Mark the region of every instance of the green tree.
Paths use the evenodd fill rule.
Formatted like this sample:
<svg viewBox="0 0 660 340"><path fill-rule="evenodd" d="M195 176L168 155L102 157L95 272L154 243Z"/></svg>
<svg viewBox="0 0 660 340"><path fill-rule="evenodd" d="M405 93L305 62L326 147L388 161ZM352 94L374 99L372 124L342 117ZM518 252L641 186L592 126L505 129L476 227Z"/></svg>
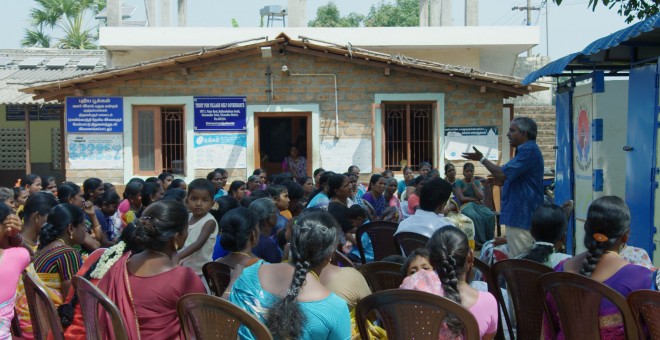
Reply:
<svg viewBox="0 0 660 340"><path fill-rule="evenodd" d="M106 7L106 0L35 0L37 7L32 9L30 13L31 28L26 30L25 35L21 42L23 47L56 47L66 49L91 49L96 48L96 44L98 32L98 25L89 26L90 20L94 20L94 16ZM52 33L61 33L62 37L52 37Z"/></svg>
<svg viewBox="0 0 660 340"><path fill-rule="evenodd" d="M340 12L335 3L331 1L326 6L320 6L317 10L317 17L313 20L309 21L308 26L311 27L359 27L364 18L364 16L353 12L344 17L341 17Z"/></svg>
<svg viewBox="0 0 660 340"><path fill-rule="evenodd" d="M617 13L624 17L626 22L630 23L636 19L645 19L659 13L660 0L589 0L588 6L593 10L601 3L611 9L618 6ZM564 0L551 0L559 6Z"/></svg>
<svg viewBox="0 0 660 340"><path fill-rule="evenodd" d="M396 0L395 3L391 3L383 1L376 5L372 5L368 14L363 25L370 27L404 27L419 26L419 15L420 9L419 4L419 0Z"/></svg>

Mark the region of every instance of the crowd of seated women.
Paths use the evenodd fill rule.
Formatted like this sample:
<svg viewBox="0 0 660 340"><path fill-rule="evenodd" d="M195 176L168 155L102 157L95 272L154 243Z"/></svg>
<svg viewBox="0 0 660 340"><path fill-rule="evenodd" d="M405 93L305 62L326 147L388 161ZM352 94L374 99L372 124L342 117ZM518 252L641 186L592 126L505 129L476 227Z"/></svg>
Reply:
<svg viewBox="0 0 660 340"><path fill-rule="evenodd" d="M383 220L399 222L418 207L424 183L440 173L424 163L417 178L408 167L402 185L388 172L371 175L366 188L359 183L359 168L353 166L344 174L319 169L307 178L294 151L283 165L298 171L269 177L259 168L246 181L236 180L227 186L228 172L217 168L206 177L187 183L167 173L146 180L135 178L125 184L121 198L113 185L91 177L80 186L71 182L56 183L51 179L27 174L14 189L0 188L0 268L5 278L0 289L0 340L9 338L11 320L17 318L23 339L34 336L21 275L26 271L34 274L57 308L67 339L85 339L85 329L78 298L71 288L71 279L77 275L92 281L118 307L131 339L183 339L176 310L178 300L189 293L211 293L202 273L203 265L214 260L232 268L232 280L222 296L262 321L276 338L314 338L347 339L358 335L352 312L360 300L372 293L360 271L330 264L337 249L358 262L356 228L370 221ZM405 278L400 288L420 290L443 296L467 308L476 318L482 339L490 339L496 334L499 316L496 298L469 282L475 255L474 242L488 241L491 216L482 208L483 188L473 177L474 167L464 166L465 180L454 179L452 166L444 170L453 183L456 198L443 213L470 224L473 229L447 226L434 231L426 247L413 252L402 266ZM597 199L590 206L585 227L585 252L572 257L561 252L566 233L567 209L546 203L534 212L531 233L537 242L520 256L560 271L577 273L608 285L624 296L637 289L656 289L656 272L623 255L631 228L629 210L620 198L610 196ZM462 325L452 316L444 321L441 338L462 338ZM621 322L601 324L601 333L609 339L623 336ZM370 239L365 233L361 239L368 262L373 260ZM616 313L611 306L601 305L601 315L605 318ZM247 328L240 328L240 338L254 338ZM556 319L546 319L546 327L559 325ZM100 328L109 333L112 327L106 325Z"/></svg>

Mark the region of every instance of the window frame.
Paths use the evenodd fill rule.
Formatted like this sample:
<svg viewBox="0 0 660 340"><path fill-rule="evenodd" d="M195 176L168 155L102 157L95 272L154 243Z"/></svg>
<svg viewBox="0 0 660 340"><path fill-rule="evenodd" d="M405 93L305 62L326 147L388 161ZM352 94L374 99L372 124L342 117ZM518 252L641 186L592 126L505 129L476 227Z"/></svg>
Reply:
<svg viewBox="0 0 660 340"><path fill-rule="evenodd" d="M182 113L181 122L182 120L181 132L183 144L182 150L184 163L182 168L184 173L179 175L184 177L187 175L186 166L187 149L186 144L186 105L132 105L132 148L133 170L134 175L139 176L157 176L163 172L163 133L162 126L164 118L162 110L165 108L180 108ZM140 170L139 147L139 111L152 111L154 114L153 126L154 130L154 158L155 166L153 171L144 171Z"/></svg>
<svg viewBox="0 0 660 340"><path fill-rule="evenodd" d="M389 105L406 105L405 129L406 139L406 154L404 158L408 161L407 166L411 166L410 162L412 153L411 144L411 105L420 104L431 105L430 130L430 139L428 139L431 149L429 153L430 158L428 162L435 166L435 158L441 145L436 145L435 141L436 127L438 116L438 106L436 101L430 100L382 100L380 104L381 152L382 168L386 170L388 166L387 157L387 144L386 121L387 121L386 108ZM402 174L400 166L392 170L394 174Z"/></svg>

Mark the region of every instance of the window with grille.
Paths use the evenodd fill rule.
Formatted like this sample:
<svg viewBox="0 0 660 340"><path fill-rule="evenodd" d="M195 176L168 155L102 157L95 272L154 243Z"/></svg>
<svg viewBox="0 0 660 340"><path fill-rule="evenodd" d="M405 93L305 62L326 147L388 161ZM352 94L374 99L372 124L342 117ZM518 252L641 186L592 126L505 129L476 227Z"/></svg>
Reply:
<svg viewBox="0 0 660 340"><path fill-rule="evenodd" d="M183 107L169 107L134 107L133 112L133 152L134 170L137 175L154 176L164 172L169 172L173 174L185 175L184 128L184 114Z"/></svg>
<svg viewBox="0 0 660 340"><path fill-rule="evenodd" d="M426 162L432 163L433 158L433 103L383 103L384 150L384 154L385 168L395 171L400 171L403 160L417 172L420 162Z"/></svg>

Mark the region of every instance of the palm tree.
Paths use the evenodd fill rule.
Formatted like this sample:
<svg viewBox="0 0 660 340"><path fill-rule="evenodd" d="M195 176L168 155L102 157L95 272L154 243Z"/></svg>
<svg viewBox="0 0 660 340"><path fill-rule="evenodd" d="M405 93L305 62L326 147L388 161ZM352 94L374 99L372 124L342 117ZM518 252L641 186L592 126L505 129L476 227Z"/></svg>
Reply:
<svg viewBox="0 0 660 340"><path fill-rule="evenodd" d="M55 47L67 49L91 49L96 47L98 25L92 25L88 27L84 24L106 7L106 0L35 0L38 6L30 11L30 17L32 28L27 30L21 43L25 47L52 47L55 39ZM63 33L61 38L55 38L48 33Z"/></svg>

